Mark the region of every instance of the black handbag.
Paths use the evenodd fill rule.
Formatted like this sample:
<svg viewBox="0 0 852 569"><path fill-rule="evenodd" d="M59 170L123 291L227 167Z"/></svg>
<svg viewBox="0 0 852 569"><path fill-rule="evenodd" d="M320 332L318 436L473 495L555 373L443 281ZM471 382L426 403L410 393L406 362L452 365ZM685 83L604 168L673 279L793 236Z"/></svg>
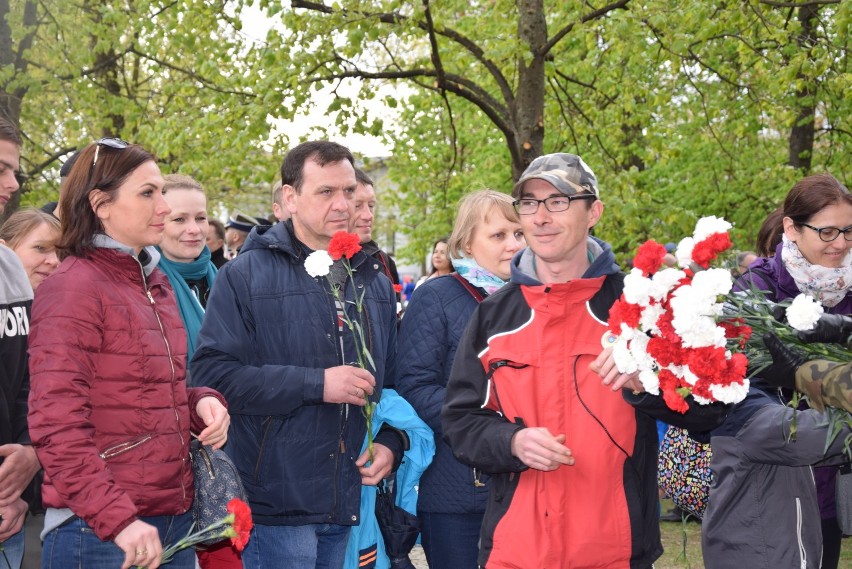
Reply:
<svg viewBox="0 0 852 569"><path fill-rule="evenodd" d="M201 530L221 520L228 515L227 504L235 497L247 502L248 500L238 472L230 457L222 450L214 449L210 446L203 446L197 439L191 442L190 455L194 475L195 495L192 510L196 531ZM201 543L208 545L222 541L222 537L213 537Z"/></svg>

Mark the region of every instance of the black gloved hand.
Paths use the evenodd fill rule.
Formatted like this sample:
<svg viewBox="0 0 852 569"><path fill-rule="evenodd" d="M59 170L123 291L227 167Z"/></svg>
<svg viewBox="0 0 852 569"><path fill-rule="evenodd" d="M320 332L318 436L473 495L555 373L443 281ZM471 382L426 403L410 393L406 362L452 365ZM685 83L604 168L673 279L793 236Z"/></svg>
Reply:
<svg viewBox="0 0 852 569"><path fill-rule="evenodd" d="M793 350L785 344L773 333L767 333L763 335L763 341L767 348L773 359L773 363L761 373L761 377L768 383L776 387L791 389L795 389L795 374L797 369L807 361L805 357Z"/></svg>
<svg viewBox="0 0 852 569"><path fill-rule="evenodd" d="M798 335L800 339L808 343L822 342L823 343L846 343L852 333L852 317L836 314L822 314L813 330L805 331L799 331Z"/></svg>

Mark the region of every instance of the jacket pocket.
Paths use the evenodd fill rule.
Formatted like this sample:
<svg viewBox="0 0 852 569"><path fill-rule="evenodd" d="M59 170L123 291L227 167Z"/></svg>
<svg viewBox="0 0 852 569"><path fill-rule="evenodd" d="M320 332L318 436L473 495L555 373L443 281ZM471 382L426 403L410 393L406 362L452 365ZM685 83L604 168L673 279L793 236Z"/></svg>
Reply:
<svg viewBox="0 0 852 569"><path fill-rule="evenodd" d="M260 475L261 471L261 467L268 438L273 422L273 416L266 416L261 423L263 428L254 470L254 481L257 485L261 483L261 479Z"/></svg>
<svg viewBox="0 0 852 569"><path fill-rule="evenodd" d="M153 438L153 434L149 433L136 438L113 445L102 451L99 455L102 459L109 459L125 453L135 448L148 442Z"/></svg>

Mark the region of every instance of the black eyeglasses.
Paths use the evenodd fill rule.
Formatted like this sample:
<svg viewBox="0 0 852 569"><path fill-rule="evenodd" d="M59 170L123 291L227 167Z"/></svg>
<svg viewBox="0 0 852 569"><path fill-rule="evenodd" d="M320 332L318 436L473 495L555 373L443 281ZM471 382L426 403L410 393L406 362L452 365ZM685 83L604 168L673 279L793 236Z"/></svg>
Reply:
<svg viewBox="0 0 852 569"><path fill-rule="evenodd" d="M580 194L551 196L541 200L530 198L522 198L512 202L519 215L531 215L536 213L540 204L544 204L545 208L552 213L562 212L568 210L572 201L579 200L596 199L595 194L585 193Z"/></svg>
<svg viewBox="0 0 852 569"><path fill-rule="evenodd" d="M108 137L99 139L96 143L96 149L93 160L92 169L93 171L97 162L99 154L99 150L101 146L106 146L115 149L125 149L130 143L118 138L112 138Z"/></svg>
<svg viewBox="0 0 852 569"><path fill-rule="evenodd" d="M846 226L845 228L841 229L834 227L828 227L818 228L803 222L801 225L816 231L820 239L824 242L832 242L842 233L846 241L852 241L852 225Z"/></svg>

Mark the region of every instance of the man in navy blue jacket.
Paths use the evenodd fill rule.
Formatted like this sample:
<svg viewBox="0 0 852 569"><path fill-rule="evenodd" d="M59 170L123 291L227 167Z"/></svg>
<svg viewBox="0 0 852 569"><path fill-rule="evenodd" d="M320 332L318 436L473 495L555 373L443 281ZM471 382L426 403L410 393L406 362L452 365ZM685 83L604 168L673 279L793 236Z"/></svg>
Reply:
<svg viewBox="0 0 852 569"><path fill-rule="evenodd" d="M360 485L375 485L392 471L402 455L404 438L388 426L377 434L373 461L359 452L367 429L362 411L367 393L377 402L386 377L392 377L396 346L396 303L393 288L376 261L359 251L350 261L355 276L350 278L338 261L327 277L311 277L304 267L306 257L315 250L327 249L332 235L348 229L353 212L356 183L353 157L347 148L329 141L306 142L289 151L282 165L283 201L293 218L272 227L254 227L239 256L221 269L212 290L191 369L194 384L214 387L227 398L232 418L228 451L239 469L252 507L255 529L242 558L246 567L279 567L284 560L289 568L342 567L350 527L359 523ZM364 311L362 321L375 368L373 372L348 364L357 360L355 339L340 322L329 281L343 288L349 313L354 317L354 295L363 295Z"/></svg>

